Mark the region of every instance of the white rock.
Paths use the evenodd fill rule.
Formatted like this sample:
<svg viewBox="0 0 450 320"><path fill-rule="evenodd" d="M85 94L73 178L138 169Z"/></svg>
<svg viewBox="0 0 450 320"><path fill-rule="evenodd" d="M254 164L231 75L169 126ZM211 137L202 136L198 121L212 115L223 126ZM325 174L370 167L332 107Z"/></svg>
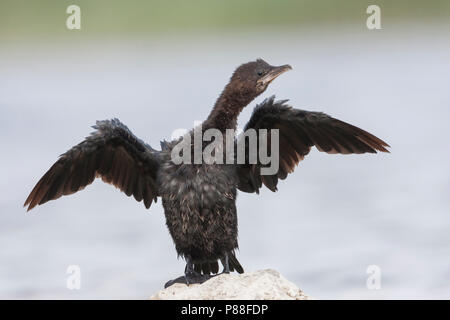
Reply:
<svg viewBox="0 0 450 320"><path fill-rule="evenodd" d="M184 284L175 284L154 294L150 299L155 300L213 300L217 299L222 300L234 299L253 300L303 300L310 299L296 285L288 281L279 272L270 269L241 274L221 274L210 279L202 284L194 284L188 286Z"/></svg>

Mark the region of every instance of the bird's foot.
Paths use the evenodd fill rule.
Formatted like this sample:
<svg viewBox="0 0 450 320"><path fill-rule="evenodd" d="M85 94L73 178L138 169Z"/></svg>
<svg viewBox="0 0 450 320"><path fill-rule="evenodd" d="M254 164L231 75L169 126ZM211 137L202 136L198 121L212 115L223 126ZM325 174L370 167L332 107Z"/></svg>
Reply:
<svg viewBox="0 0 450 320"><path fill-rule="evenodd" d="M169 281L164 285L164 288L167 288L172 285L176 283L187 284L185 285L196 284L200 284L208 280L214 276L212 275L207 275L199 273L194 271L195 272L189 272L185 273L185 275Z"/></svg>

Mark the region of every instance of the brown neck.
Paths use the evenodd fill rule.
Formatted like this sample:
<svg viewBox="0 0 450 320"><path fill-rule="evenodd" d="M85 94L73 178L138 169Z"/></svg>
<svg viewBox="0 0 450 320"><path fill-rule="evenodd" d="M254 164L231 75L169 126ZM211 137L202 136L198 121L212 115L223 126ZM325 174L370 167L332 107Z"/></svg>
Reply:
<svg viewBox="0 0 450 320"><path fill-rule="evenodd" d="M244 107L250 103L253 99L250 94L245 92L245 90L233 90L233 84L229 83L217 100L210 114L204 123L202 128L215 128L223 132L227 129L236 129L237 119Z"/></svg>

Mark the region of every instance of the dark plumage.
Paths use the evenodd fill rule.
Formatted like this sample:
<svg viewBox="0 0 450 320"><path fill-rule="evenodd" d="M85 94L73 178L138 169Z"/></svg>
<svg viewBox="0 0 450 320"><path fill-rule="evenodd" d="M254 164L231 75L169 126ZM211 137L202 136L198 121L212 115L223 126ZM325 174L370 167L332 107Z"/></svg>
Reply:
<svg viewBox="0 0 450 320"><path fill-rule="evenodd" d="M272 175L262 175L261 170L264 166L258 158L257 163L233 164L175 164L171 157L171 151L180 140L161 142L161 151L155 150L136 137L117 119L97 122L94 132L82 142L63 154L38 182L24 203L30 210L38 205L81 190L97 177L115 186L129 196L133 195L137 201L143 201L146 208L150 207L151 203L161 197L165 213L167 226L175 244L178 254L187 260L185 276L168 283L176 281L201 282L209 278L210 273L219 273L218 259L222 262L225 272L235 271L242 273L243 269L235 256L234 249L238 248L236 202L237 190L258 193L263 184L272 191L277 191L278 179L284 179L307 154L314 145L323 152L340 154L388 152L386 143L368 132L319 112L312 112L295 109L287 105L285 101L275 101L272 96L256 107L245 129L279 129L279 171ZM209 116L202 125L202 131L213 128L225 133L226 129L235 129L237 118L242 109L266 89L270 82L292 67L287 65L275 68L260 59L242 65L236 70L217 101ZM245 156L248 161L250 151L247 147ZM193 130L188 134L193 135Z"/></svg>

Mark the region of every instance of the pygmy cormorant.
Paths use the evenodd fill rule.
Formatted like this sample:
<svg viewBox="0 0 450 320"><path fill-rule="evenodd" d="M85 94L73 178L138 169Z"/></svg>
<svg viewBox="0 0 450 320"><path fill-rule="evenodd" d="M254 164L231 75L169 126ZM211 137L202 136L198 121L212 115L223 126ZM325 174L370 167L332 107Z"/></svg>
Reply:
<svg viewBox="0 0 450 320"><path fill-rule="evenodd" d="M244 130L279 129L279 170L273 174L265 175L260 171L267 165L258 158L250 164L250 148L245 147L245 162L238 164L202 163L198 164L174 163L171 152L180 140L161 143L161 151L157 151L133 135L130 130L117 119L97 121L94 132L82 142L60 156L59 160L46 172L33 189L24 204L30 210L36 206L83 189L98 177L105 182L112 184L129 196L133 195L137 201L143 200L145 207L149 208L152 202L161 196L165 214L167 226L175 244L177 253L186 260L185 275L166 284L177 282L195 283L204 281L219 271L218 260L222 262L225 272L236 271L242 274L243 270L233 251L238 248L236 202L237 190L252 193L258 193L263 184L272 191L276 191L279 178L283 180L308 153L313 146L323 152L345 154L387 152L388 144L368 132L319 112L310 112L293 108L284 101L276 101L271 97L258 104ZM216 129L225 134L228 129L236 129L237 116L254 98L261 94L276 77L292 68L288 65L275 67L259 59L238 67L216 102L213 109L201 127L203 132L208 129ZM233 146L238 139L233 136ZM202 140L202 151L206 144ZM194 129L188 135L194 135Z"/></svg>

